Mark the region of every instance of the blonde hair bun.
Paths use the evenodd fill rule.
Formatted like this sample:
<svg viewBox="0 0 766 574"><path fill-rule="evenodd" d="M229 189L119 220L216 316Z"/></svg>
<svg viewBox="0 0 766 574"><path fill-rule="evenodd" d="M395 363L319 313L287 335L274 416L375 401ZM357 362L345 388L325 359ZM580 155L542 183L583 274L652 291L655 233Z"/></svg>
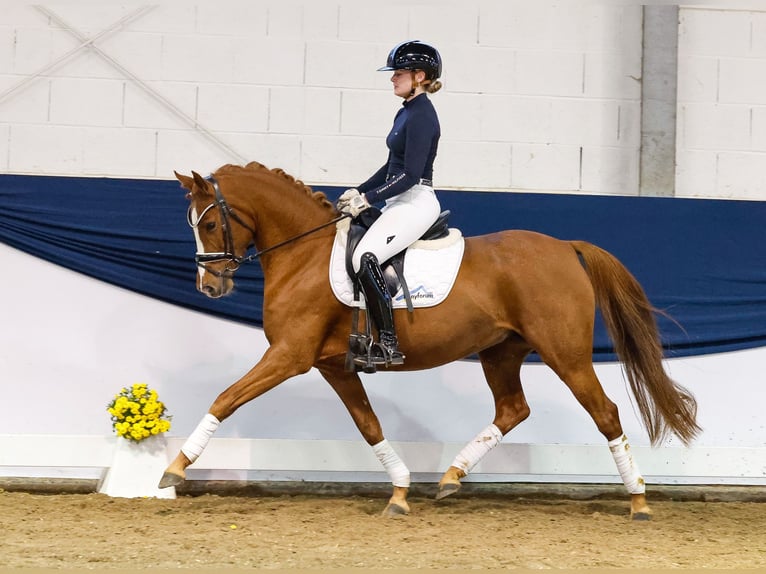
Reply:
<svg viewBox="0 0 766 574"><path fill-rule="evenodd" d="M438 92L442 87L442 82L438 79L428 84L426 88L427 92L432 94Z"/></svg>

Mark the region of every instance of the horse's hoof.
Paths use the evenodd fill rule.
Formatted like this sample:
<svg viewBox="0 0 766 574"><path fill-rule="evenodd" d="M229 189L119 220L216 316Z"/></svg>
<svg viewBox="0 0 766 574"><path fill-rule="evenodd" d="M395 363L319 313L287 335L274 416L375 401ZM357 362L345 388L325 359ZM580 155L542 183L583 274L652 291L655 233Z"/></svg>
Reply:
<svg viewBox="0 0 766 574"><path fill-rule="evenodd" d="M409 514L409 509L395 503L389 503L383 511L382 516L391 517L397 516L401 516Z"/></svg>
<svg viewBox="0 0 766 574"><path fill-rule="evenodd" d="M173 487L181 485L185 480L183 476L166 471L159 482L158 487L163 488Z"/></svg>
<svg viewBox="0 0 766 574"><path fill-rule="evenodd" d="M445 498L456 493L461 487L461 483L446 483L439 486L439 490L436 495L435 499L440 500Z"/></svg>
<svg viewBox="0 0 766 574"><path fill-rule="evenodd" d="M646 512L636 512L631 514L631 520L638 521L648 521L652 519L652 517L650 513Z"/></svg>

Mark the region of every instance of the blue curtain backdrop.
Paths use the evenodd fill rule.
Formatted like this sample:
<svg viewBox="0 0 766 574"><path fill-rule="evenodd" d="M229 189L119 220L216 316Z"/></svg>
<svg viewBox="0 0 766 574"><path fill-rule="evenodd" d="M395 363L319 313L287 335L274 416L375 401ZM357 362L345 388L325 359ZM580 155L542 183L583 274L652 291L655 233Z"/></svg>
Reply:
<svg viewBox="0 0 766 574"><path fill-rule="evenodd" d="M766 202L603 196L438 191L443 208L452 210L451 225L461 229L466 236L513 228L531 229L563 239L584 239L615 254L641 282L653 304L671 315L675 321L658 318L667 357L687 356L766 346ZM27 253L121 287L177 305L258 327L262 326L262 276L258 262L239 269L236 294L214 301L195 291L194 239L185 222L187 202L178 181L0 175L0 241ZM614 360L609 341L600 323L594 341L595 360ZM341 189L315 187L335 199Z"/></svg>

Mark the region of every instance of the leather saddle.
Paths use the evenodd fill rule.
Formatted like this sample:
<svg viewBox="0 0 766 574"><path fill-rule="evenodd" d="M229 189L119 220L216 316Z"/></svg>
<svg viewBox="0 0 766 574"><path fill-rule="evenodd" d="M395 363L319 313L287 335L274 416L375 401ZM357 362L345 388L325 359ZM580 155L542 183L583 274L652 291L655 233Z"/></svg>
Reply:
<svg viewBox="0 0 766 574"><path fill-rule="evenodd" d="M381 215L381 210L376 207L370 207L351 220L347 238L345 263L347 272L352 279L356 288L357 283L352 263L352 254L363 236L371 226ZM407 248L387 260L380 263L389 293L393 297L401 289L407 304L408 312L413 310L410 294L404 275L404 262ZM448 221L451 212L446 210L441 212L436 221L423 235L420 239L424 241L444 238L449 234Z"/></svg>

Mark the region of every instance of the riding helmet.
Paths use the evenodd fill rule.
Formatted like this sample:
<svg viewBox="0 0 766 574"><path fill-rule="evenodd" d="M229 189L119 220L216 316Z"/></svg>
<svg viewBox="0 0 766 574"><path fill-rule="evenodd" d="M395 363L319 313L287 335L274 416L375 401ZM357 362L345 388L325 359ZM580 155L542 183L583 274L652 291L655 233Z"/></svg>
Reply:
<svg viewBox="0 0 766 574"><path fill-rule="evenodd" d="M441 76L442 68L442 62L440 54L434 47L417 40L401 42L392 49L388 56L386 66L379 68L378 71L388 71L404 69L407 70L423 70L426 74L428 80L434 81Z"/></svg>

